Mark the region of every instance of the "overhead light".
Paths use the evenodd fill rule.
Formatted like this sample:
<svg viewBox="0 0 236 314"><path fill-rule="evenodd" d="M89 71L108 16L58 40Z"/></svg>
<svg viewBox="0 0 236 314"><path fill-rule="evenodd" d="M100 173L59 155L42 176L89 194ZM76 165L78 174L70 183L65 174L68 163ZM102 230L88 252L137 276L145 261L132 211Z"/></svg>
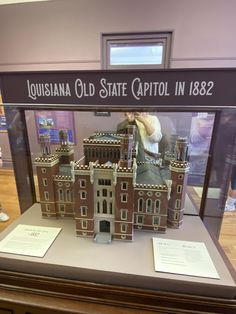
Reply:
<svg viewBox="0 0 236 314"><path fill-rule="evenodd" d="M20 0L0 0L0 5L16 4L17 3L26 3L35 2L50 1L48 0L24 0L26 1Z"/></svg>

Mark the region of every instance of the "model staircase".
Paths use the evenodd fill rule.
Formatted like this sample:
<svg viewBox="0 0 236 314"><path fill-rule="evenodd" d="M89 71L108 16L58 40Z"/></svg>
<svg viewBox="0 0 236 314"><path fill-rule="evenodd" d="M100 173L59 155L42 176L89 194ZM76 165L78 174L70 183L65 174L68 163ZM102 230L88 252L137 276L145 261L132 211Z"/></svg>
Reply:
<svg viewBox="0 0 236 314"><path fill-rule="evenodd" d="M109 244L111 243L112 239L112 237L110 233L106 232L100 232L96 234L94 238L94 241L98 243Z"/></svg>

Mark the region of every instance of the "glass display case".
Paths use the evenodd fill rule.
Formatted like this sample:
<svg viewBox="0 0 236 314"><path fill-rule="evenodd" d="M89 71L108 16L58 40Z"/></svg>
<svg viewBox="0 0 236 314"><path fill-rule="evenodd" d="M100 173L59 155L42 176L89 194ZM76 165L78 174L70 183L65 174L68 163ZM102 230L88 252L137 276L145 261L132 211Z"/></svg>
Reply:
<svg viewBox="0 0 236 314"><path fill-rule="evenodd" d="M54 298L53 309L60 312L60 298L64 298L70 310L76 312L72 303L86 301L91 307L91 313L95 313L92 303L107 305L106 311L119 312L119 307L127 307L127 313L138 310L164 313L191 312L223 313L226 306L230 314L236 309L236 294L235 271L225 255L218 241L229 187L232 183L236 157L236 113L235 94L233 82L236 76L236 70L197 70L134 71L112 71L20 73L2 73L0 82L21 213L20 217L0 234L1 288L17 293L24 293L30 289L42 299L42 309L46 309L50 301L44 306L43 295ZM19 226L32 227L34 237L41 227L46 232L50 228L60 228L58 234L41 257L35 253L39 244L21 233L13 236ZM157 250L156 241L171 248L167 251ZM5 309L11 309L6 298L6 304L0 305ZM199 244L203 245L207 255L199 248ZM164 265L164 270L160 270L161 258ZM37 313L37 309L32 304L32 312ZM212 268L206 270L209 261ZM4 242L13 235L9 242Z"/></svg>

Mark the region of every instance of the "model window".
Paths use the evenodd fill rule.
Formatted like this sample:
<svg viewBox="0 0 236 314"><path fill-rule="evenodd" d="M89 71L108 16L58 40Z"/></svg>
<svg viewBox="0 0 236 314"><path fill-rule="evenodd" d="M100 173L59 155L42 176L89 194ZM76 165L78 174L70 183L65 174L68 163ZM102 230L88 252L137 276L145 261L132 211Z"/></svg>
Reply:
<svg viewBox="0 0 236 314"><path fill-rule="evenodd" d="M112 191L110 191L110 198L112 198Z"/></svg>
<svg viewBox="0 0 236 314"><path fill-rule="evenodd" d="M45 207L46 207L46 211L50 211L50 204L46 204Z"/></svg>
<svg viewBox="0 0 236 314"><path fill-rule="evenodd" d="M64 196L63 189L58 189L58 200L60 201L64 201Z"/></svg>
<svg viewBox="0 0 236 314"><path fill-rule="evenodd" d="M110 203L110 213L112 216L113 212L113 205L111 201Z"/></svg>
<svg viewBox="0 0 236 314"><path fill-rule="evenodd" d="M59 204L59 211L63 213L65 212L65 204Z"/></svg>
<svg viewBox="0 0 236 314"><path fill-rule="evenodd" d="M86 199L87 193L86 191L80 191L80 199Z"/></svg>
<svg viewBox="0 0 236 314"><path fill-rule="evenodd" d="M140 215L137 215L136 219L136 223L139 224L143 224L144 222L144 216Z"/></svg>
<svg viewBox="0 0 236 314"><path fill-rule="evenodd" d="M42 173L46 173L46 168L43 168L41 169Z"/></svg>
<svg viewBox="0 0 236 314"><path fill-rule="evenodd" d="M138 194L138 195L143 196L144 194L144 192L143 191L139 191Z"/></svg>
<svg viewBox="0 0 236 314"><path fill-rule="evenodd" d="M100 214L100 204L101 203L97 202L97 213Z"/></svg>
<svg viewBox="0 0 236 314"><path fill-rule="evenodd" d="M85 179L81 179L80 182L80 187L82 188L86 187L86 180Z"/></svg>
<svg viewBox="0 0 236 314"><path fill-rule="evenodd" d="M127 190L128 188L128 182L121 182L121 190Z"/></svg>
<svg viewBox="0 0 236 314"><path fill-rule="evenodd" d="M101 196L100 195L100 191L98 189L97 191L97 197Z"/></svg>
<svg viewBox="0 0 236 314"><path fill-rule="evenodd" d="M180 206L181 202L178 198L175 203L175 209L180 209Z"/></svg>
<svg viewBox="0 0 236 314"><path fill-rule="evenodd" d="M45 191L44 194L44 196L45 200L49 200L49 192Z"/></svg>
<svg viewBox="0 0 236 314"><path fill-rule="evenodd" d="M65 185L66 187L70 187L70 183L66 183Z"/></svg>
<svg viewBox="0 0 236 314"><path fill-rule="evenodd" d="M57 186L58 185L60 187L64 186L63 185L63 183L62 182L58 182Z"/></svg>
<svg viewBox="0 0 236 314"><path fill-rule="evenodd" d="M153 192L149 191L148 193L147 191L147 194L149 197L153 195Z"/></svg>
<svg viewBox="0 0 236 314"><path fill-rule="evenodd" d="M95 157L95 153L93 148L91 151L92 157Z"/></svg>
<svg viewBox="0 0 236 314"><path fill-rule="evenodd" d="M160 225L160 217L158 216L153 216L153 225Z"/></svg>
<svg viewBox="0 0 236 314"><path fill-rule="evenodd" d="M159 192L157 192L155 193L156 197L160 197L161 195L161 193Z"/></svg>
<svg viewBox="0 0 236 314"><path fill-rule="evenodd" d="M81 211L81 216L87 216L87 207L86 206L82 206L80 207Z"/></svg>
<svg viewBox="0 0 236 314"><path fill-rule="evenodd" d="M85 220L81 220L81 228L83 229L87 229L87 221Z"/></svg>
<svg viewBox="0 0 236 314"><path fill-rule="evenodd" d="M179 212L175 212L174 216L174 220L179 220Z"/></svg>
<svg viewBox="0 0 236 314"><path fill-rule="evenodd" d="M121 196L121 202L123 203L127 203L128 199L128 194L124 193L122 193Z"/></svg>
<svg viewBox="0 0 236 314"><path fill-rule="evenodd" d="M103 189L102 191L102 195L103 197L107 197L107 189Z"/></svg>
<svg viewBox="0 0 236 314"><path fill-rule="evenodd" d="M66 200L69 202L71 202L72 198L71 197L71 192L68 188L66 191Z"/></svg>
<svg viewBox="0 0 236 314"><path fill-rule="evenodd" d="M85 149L85 156L91 157L90 151L89 147L88 149Z"/></svg>
<svg viewBox="0 0 236 314"><path fill-rule="evenodd" d="M108 69L127 69L161 68L165 68L169 67L170 58L171 34L170 32L165 32L159 33L149 33L141 34L143 33L125 34L103 34L102 37L102 54L103 68Z"/></svg>
<svg viewBox="0 0 236 314"><path fill-rule="evenodd" d="M178 185L177 188L177 193L181 193L182 191L182 185Z"/></svg>
<svg viewBox="0 0 236 314"><path fill-rule="evenodd" d="M48 186L48 182L47 178L42 178L43 184L43 186Z"/></svg>
<svg viewBox="0 0 236 314"><path fill-rule="evenodd" d="M128 211L125 209L121 209L121 220L127 220L127 215Z"/></svg>
<svg viewBox="0 0 236 314"><path fill-rule="evenodd" d="M111 180L109 179L98 179L98 185L107 185L105 186L111 185Z"/></svg>
<svg viewBox="0 0 236 314"><path fill-rule="evenodd" d="M126 233L127 231L127 224L121 224L121 231L122 233Z"/></svg>
<svg viewBox="0 0 236 314"><path fill-rule="evenodd" d="M107 214L107 201L105 200L103 200L103 214Z"/></svg>
<svg viewBox="0 0 236 314"><path fill-rule="evenodd" d="M146 212L151 212L152 210L152 200L151 199L147 199L146 202Z"/></svg>
<svg viewBox="0 0 236 314"><path fill-rule="evenodd" d="M155 203L155 207L154 211L157 213L159 213L160 209L160 204L161 204L160 200L156 200Z"/></svg>
<svg viewBox="0 0 236 314"><path fill-rule="evenodd" d="M178 179L183 179L184 175L183 174L179 174L178 177Z"/></svg>
<svg viewBox="0 0 236 314"><path fill-rule="evenodd" d="M138 212L142 212L144 209L144 199L143 198L139 198L138 203Z"/></svg>

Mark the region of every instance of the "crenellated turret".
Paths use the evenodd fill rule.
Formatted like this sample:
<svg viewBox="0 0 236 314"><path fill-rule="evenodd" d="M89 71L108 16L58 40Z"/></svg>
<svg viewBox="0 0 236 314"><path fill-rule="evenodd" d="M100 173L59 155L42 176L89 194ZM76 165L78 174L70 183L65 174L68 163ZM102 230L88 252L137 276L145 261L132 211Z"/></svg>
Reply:
<svg viewBox="0 0 236 314"><path fill-rule="evenodd" d="M173 161L175 157L175 149L176 141L178 137L176 134L172 134L170 138L170 141L169 150L165 151L164 156L164 163L167 167L172 159Z"/></svg>
<svg viewBox="0 0 236 314"><path fill-rule="evenodd" d="M67 146L69 145L68 138L68 130L62 129L59 131L59 138L61 146Z"/></svg>
<svg viewBox="0 0 236 314"><path fill-rule="evenodd" d="M188 144L187 138L183 137L178 137L176 141L175 148L175 157L176 161L185 161L187 160Z"/></svg>
<svg viewBox="0 0 236 314"><path fill-rule="evenodd" d="M188 143L186 138L179 137L176 141L174 155L175 157L170 163L171 179L172 181L170 198L168 204L168 226L174 228L179 228L183 221L184 208L185 202L186 188L189 169L189 164L187 160Z"/></svg>
<svg viewBox="0 0 236 314"><path fill-rule="evenodd" d="M129 134L124 134L121 140L120 155L120 161L119 166L122 167L130 168L132 165L132 158L133 140L133 134L127 133ZM131 128L130 131L133 131Z"/></svg>
<svg viewBox="0 0 236 314"><path fill-rule="evenodd" d="M50 143L50 138L49 134L42 134L39 138L41 149L42 156L36 158L35 161L37 175L38 181L39 192L41 207L43 217L52 217L57 218L56 198L54 189L53 184L53 180L54 176L58 173L59 169L59 158L57 154L53 155L51 150Z"/></svg>
<svg viewBox="0 0 236 314"><path fill-rule="evenodd" d="M50 142L50 135L46 133L47 134L40 134L39 139L41 150L43 156L50 156L52 154Z"/></svg>
<svg viewBox="0 0 236 314"><path fill-rule="evenodd" d="M60 164L70 164L70 162L74 160L74 150L72 146L70 146L68 139L68 130L64 129L62 129L59 131L59 135L60 147L56 149L56 151L60 158Z"/></svg>

